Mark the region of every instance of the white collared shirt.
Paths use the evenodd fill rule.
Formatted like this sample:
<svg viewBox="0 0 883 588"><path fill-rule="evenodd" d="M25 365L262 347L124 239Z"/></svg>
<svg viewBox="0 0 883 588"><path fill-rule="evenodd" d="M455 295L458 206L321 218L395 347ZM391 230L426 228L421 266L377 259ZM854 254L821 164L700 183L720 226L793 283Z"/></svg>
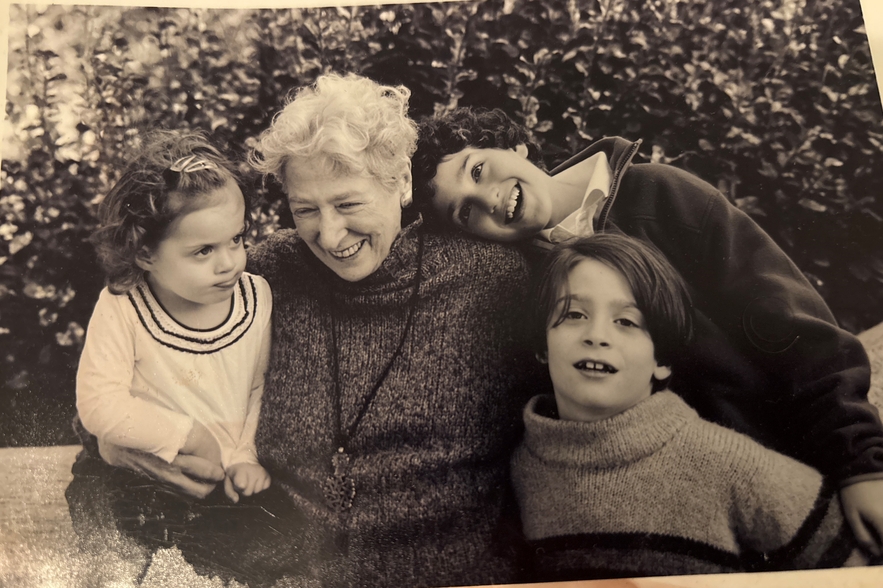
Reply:
<svg viewBox="0 0 883 588"><path fill-rule="evenodd" d="M593 220L597 210L609 194L612 176L612 171L606 153L600 152L576 165L591 166L590 177L581 206L557 225L549 229L544 229L537 235L537 239L551 243L558 243L574 237L586 237L594 234Z"/></svg>

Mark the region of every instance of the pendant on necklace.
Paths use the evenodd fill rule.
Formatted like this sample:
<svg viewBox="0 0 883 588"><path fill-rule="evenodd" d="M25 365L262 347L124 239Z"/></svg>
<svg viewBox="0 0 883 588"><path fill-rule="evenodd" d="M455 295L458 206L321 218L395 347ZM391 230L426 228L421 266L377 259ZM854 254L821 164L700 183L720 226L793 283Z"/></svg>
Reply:
<svg viewBox="0 0 883 588"><path fill-rule="evenodd" d="M355 484L350 474L350 457L341 446L331 459L332 472L325 481L322 487L327 506L332 510L339 513L343 513L351 508L356 492Z"/></svg>

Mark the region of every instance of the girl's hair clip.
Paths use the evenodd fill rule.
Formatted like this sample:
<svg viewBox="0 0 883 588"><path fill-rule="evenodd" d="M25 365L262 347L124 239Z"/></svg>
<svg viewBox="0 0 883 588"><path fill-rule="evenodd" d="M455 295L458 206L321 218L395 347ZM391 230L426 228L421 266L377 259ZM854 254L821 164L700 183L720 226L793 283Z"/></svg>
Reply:
<svg viewBox="0 0 883 588"><path fill-rule="evenodd" d="M207 170L217 169L217 165L195 155L189 155L181 158L174 162L169 169L174 172L179 173L188 173Z"/></svg>

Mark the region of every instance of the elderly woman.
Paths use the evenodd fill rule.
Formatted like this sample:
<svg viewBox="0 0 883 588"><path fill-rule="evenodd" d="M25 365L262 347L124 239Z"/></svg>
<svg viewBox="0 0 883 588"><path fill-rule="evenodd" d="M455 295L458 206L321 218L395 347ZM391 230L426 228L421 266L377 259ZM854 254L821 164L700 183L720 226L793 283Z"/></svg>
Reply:
<svg viewBox="0 0 883 588"><path fill-rule="evenodd" d="M515 327L527 285L527 269L520 255L502 246L453 235L425 235L419 219L403 223L403 212L412 202L410 159L416 144L416 127L407 115L408 89L386 86L355 76L328 75L300 91L260 138L252 163L280 181L285 190L297 230L280 230L249 253L251 271L265 276L274 291L273 346L256 441L260 461L271 475L275 488L285 497L282 518L295 516L304 523L298 539L261 537L260 549L287 553L298 562L298 578L313 578L322 585L404 586L486 584L513 581L514 561L499 549L497 532L506 517L507 461L519 431L519 411L526 397L518 391L532 362L517 357L526 349ZM164 466L131 451L105 446L104 459L163 478L193 494L203 494L219 476L208 463L178 461L185 469Z"/></svg>

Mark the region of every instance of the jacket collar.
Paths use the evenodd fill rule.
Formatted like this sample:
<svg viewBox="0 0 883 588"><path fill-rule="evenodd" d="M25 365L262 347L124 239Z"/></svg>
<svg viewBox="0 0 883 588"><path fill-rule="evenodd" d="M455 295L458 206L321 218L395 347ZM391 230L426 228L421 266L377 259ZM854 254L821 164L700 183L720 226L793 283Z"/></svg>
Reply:
<svg viewBox="0 0 883 588"><path fill-rule="evenodd" d="M548 172L553 176L600 152L605 152L612 172L610 190L599 216L598 231L605 231L610 210L617 195L620 183L623 175L637 153L642 141L630 141L621 137L607 137L597 141Z"/></svg>

